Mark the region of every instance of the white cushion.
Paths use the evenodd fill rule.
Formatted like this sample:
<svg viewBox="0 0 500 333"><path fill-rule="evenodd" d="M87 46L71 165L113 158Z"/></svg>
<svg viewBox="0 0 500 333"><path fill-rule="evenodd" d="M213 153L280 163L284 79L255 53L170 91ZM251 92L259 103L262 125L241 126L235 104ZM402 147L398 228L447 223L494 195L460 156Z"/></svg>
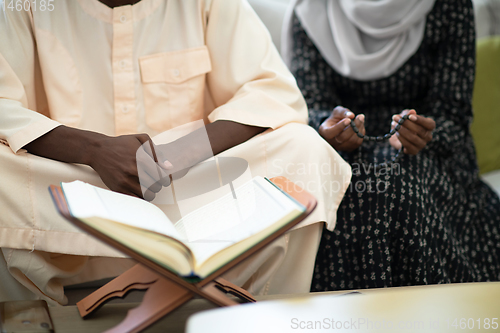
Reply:
<svg viewBox="0 0 500 333"><path fill-rule="evenodd" d="M289 2L291 0L247 0L251 5L260 18L266 26L270 33L273 41L278 50L280 50L281 37L281 33L284 16Z"/></svg>
<svg viewBox="0 0 500 333"><path fill-rule="evenodd" d="M474 10L475 14L476 30L477 39L493 35L500 35L500 0L473 0Z"/></svg>
<svg viewBox="0 0 500 333"><path fill-rule="evenodd" d="M481 179L486 183L500 196L500 170L496 170L482 175Z"/></svg>

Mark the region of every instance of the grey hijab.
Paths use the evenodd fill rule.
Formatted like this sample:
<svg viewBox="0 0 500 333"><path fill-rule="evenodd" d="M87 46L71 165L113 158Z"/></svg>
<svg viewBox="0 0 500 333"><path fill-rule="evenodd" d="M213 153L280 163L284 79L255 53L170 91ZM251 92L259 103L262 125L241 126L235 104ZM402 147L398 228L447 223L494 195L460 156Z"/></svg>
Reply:
<svg viewBox="0 0 500 333"><path fill-rule="evenodd" d="M292 56L292 18L295 13L309 37L332 68L344 76L361 81L375 80L387 77L395 72L417 51L422 41L425 28L426 16L433 7L435 0L292 0L284 21L282 43L282 56L289 67Z"/></svg>

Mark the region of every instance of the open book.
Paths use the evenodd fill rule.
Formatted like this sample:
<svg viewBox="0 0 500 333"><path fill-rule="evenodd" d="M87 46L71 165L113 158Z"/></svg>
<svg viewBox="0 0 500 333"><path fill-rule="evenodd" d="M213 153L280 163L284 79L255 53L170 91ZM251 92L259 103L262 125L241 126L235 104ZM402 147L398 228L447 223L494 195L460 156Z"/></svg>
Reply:
<svg viewBox="0 0 500 333"><path fill-rule="evenodd" d="M91 228L111 238L130 249L185 278L195 280L203 279L294 220L307 210L304 206L277 187L270 180L260 177L255 177L250 181L235 189L234 193L229 193L210 203L189 213L174 224L169 219L160 208L141 199L102 189L80 181L60 184L71 215Z"/></svg>

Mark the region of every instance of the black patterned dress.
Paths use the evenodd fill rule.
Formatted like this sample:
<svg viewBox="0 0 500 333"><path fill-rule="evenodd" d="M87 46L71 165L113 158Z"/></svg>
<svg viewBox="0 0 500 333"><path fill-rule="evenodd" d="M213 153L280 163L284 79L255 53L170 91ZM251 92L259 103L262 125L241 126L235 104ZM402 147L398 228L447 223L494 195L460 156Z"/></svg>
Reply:
<svg viewBox="0 0 500 333"><path fill-rule="evenodd" d="M460 282L500 280L500 204L498 196L485 184L479 180L474 146L469 130L472 117L471 103L475 70L475 37L473 11L471 0L438 0L427 18L424 39L419 49L395 74L383 79L365 82L342 77L327 64L302 28L298 19L294 17L293 30L294 40L292 70L305 97L310 111L310 125L317 129L335 106L342 105L357 114L364 113L367 135L385 134L390 130L391 116L405 109L415 109L418 113L435 118L437 127L428 146L416 156L403 155L391 168L373 168L391 159L397 152L387 143L364 142L361 147L351 153L341 153L354 169L351 185L338 211L338 220L334 232L324 231L316 262L312 291L367 288Z"/></svg>

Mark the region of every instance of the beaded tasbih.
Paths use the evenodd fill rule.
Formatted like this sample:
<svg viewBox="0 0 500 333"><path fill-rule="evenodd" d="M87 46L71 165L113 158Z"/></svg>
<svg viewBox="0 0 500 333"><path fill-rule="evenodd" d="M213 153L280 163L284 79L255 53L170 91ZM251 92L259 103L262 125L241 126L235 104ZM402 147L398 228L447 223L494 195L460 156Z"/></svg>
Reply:
<svg viewBox="0 0 500 333"><path fill-rule="evenodd" d="M359 130L353 121L351 121L351 127L358 137L366 141L379 142L387 141L392 136L400 129L404 122L411 116L407 114L401 117L396 126L388 133L384 135L378 136L371 136L365 135L359 132ZM405 147L401 147L398 151L393 159L388 163L384 166L391 167L392 163L396 163L400 155L404 148ZM382 165L375 165L376 169Z"/></svg>

